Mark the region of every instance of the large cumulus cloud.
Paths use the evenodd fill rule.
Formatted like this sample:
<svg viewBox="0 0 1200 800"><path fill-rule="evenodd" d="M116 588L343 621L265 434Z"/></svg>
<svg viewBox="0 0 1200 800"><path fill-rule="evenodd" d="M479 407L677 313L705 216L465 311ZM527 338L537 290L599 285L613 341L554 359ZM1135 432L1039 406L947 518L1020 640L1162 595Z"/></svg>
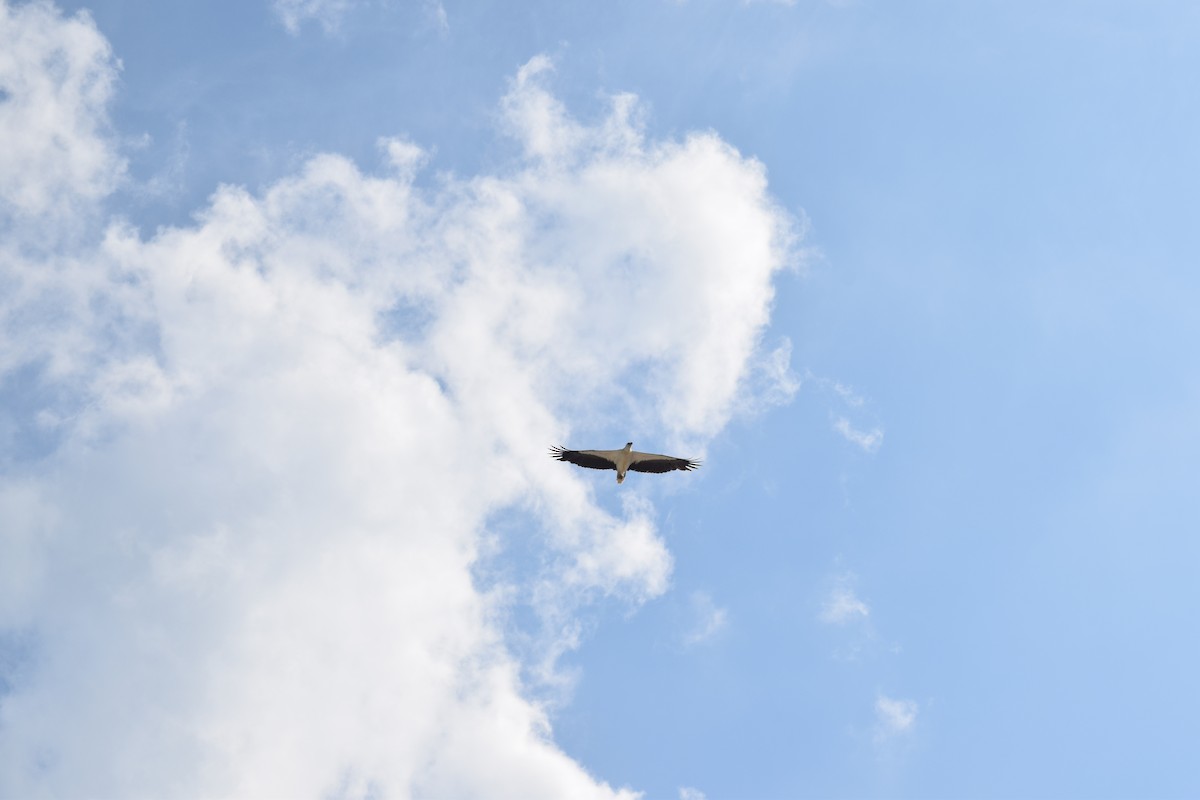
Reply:
<svg viewBox="0 0 1200 800"><path fill-rule="evenodd" d="M414 182L426 157L403 139L381 140L381 167L369 172L338 155L322 155L261 193L221 186L191 225L146 235L100 211L122 163L104 128L114 60L90 21L39 5L0 8L1 124L13 107L48 108L53 155L20 138L30 155L0 162L4 225L1 377L9 408L0 430L11 446L0 471L0 795L405 796L611 796L619 793L559 751L532 680L575 640L574 614L597 596L650 599L668 587L672 559L654 524L654 507L635 487L618 509L597 498L592 479L546 459L544 447L580 430L610 430L701 449L744 398L770 308L773 276L787 264L791 226L768 195L763 168L708 132L669 142L647 140L630 97L614 97L609 115L592 125L575 120L546 88L549 62L535 58L518 73L501 105L505 128L524 146L520 161L495 174ZM505 509L515 512L539 548L538 565L508 584L483 585L473 569L498 544L489 524ZM546 625L534 654L506 639L505 612L516 596L535 607ZM65 209L94 235L52 240Z"/></svg>

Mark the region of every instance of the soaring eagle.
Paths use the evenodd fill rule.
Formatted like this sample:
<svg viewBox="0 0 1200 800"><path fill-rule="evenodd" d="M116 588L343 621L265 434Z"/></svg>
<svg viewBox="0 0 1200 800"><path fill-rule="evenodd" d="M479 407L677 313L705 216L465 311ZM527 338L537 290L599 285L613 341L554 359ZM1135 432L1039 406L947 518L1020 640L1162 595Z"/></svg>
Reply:
<svg viewBox="0 0 1200 800"><path fill-rule="evenodd" d="M550 449L551 456L561 461L569 462L585 468L617 470L617 484L624 482L627 470L650 473L661 473L677 470L689 471L697 468L701 465L700 461L657 454L651 454L632 451L632 441L619 450L568 450L557 445Z"/></svg>

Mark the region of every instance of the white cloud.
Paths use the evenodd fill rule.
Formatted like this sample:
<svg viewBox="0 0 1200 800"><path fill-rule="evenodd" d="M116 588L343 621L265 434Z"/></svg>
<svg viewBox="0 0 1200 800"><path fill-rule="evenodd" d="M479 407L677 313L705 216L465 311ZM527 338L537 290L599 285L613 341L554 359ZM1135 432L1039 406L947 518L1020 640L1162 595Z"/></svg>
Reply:
<svg viewBox="0 0 1200 800"><path fill-rule="evenodd" d="M193 225L161 231L149 239L113 222L97 246L4 254L0 280L20 290L0 306L0 375L24 400L55 436L33 460L7 460L0 475L0 561L7 579L0 591L0 624L31 642L27 659L4 675L0 720L0 793L6 796L194 794L256 796L381 795L628 796L593 777L554 746L548 717L522 676L538 665L519 660L505 635L504 601L472 578L493 514L511 509L535 535L544 568L508 594L532 605L548 625L540 645L546 665L578 639L577 609L601 596L639 603L666 590L672 564L649 503L630 493L620 515L607 514L594 500L592 475L561 469L544 452L577 422L613 408L669 441L707 442L738 407L789 243L789 222L767 195L764 170L710 133L662 143L645 139L626 96L598 126L581 125L540 85L538 61L522 71L503 105L530 158L521 168L418 190L410 182L422 154L401 142L384 142L392 172L371 176L339 156L323 155L259 194L221 186ZM28 170L8 201L67 186L83 199L99 197L117 163L96 103L106 90L61 95L73 106L56 115L68 172ZM34 19L50 52L79 47L90 74L112 74L113 61L86 17L64 20L44 6L4 6L0 50L10 60L13 20ZM53 85L36 59L15 68L32 85ZM649 368L662 377L649 392L635 378Z"/></svg>
<svg viewBox="0 0 1200 800"><path fill-rule="evenodd" d="M839 661L855 662L867 658L877 657L884 646L871 619L872 610L869 604L858 595L856 588L857 576L849 570L832 574L829 580L829 588L816 615L819 622L837 628L832 656Z"/></svg>
<svg viewBox="0 0 1200 800"><path fill-rule="evenodd" d="M728 613L726 609L717 606L706 592L696 591L691 594L690 601L693 619L691 627L684 636L684 644L690 646L710 641L728 625Z"/></svg>
<svg viewBox="0 0 1200 800"><path fill-rule="evenodd" d="M380 148L384 153L388 162L399 175L407 181L411 181L428 160L428 154L419 145L400 137L381 137L377 143Z"/></svg>
<svg viewBox="0 0 1200 800"><path fill-rule="evenodd" d="M353 6L357 4L358 0L273 0L272 8L288 32L294 35L298 34L301 26L305 21L312 20L318 22L327 34L336 33L339 29L343 18Z"/></svg>
<svg viewBox="0 0 1200 800"><path fill-rule="evenodd" d="M738 410L749 415L776 406L784 405L790 402L801 387L802 381L791 368L792 343L790 339L784 337L778 346L768 352L761 352L751 361L748 382L753 390Z"/></svg>
<svg viewBox="0 0 1200 800"><path fill-rule="evenodd" d="M146 180L130 184L135 195L147 202L160 202L164 200L178 200L184 192L185 178L191 153L187 121L181 121L176 124L174 133L166 147L167 153L160 168ZM149 134L144 134L129 145L133 148L144 148L152 144L153 140Z"/></svg>
<svg viewBox="0 0 1200 800"><path fill-rule="evenodd" d="M287 31L294 36L298 34L305 23L311 21L319 24L326 35L335 35L339 33L344 20L354 9L364 5L364 0L271 0L271 9ZM449 18L442 0L423 0L423 11L430 24L441 35L447 34L450 29Z"/></svg>
<svg viewBox="0 0 1200 800"><path fill-rule="evenodd" d="M567 377L576 388L580 379L602 392L615 392L606 376L640 362L652 364L660 377L655 398L660 420L678 437L709 436L725 424L756 348L758 334L768 320L773 292L770 276L788 262L792 229L778 224L784 214L768 199L763 165L742 156L713 134L692 134L681 142L646 142L633 122L635 109L631 96L615 97L608 121L590 129L566 117L560 103L539 84L550 66L543 58L523 68L506 103L511 128L521 136L534 166L521 178L521 189L535 213L555 219L556 226L537 241L536 260L556 274L570 267L596 294L568 296L565 310L575 315L564 346L588 351ZM750 202L729 202L722 198L755 198ZM613 308L612 314L595 313L600 308Z"/></svg>
<svg viewBox="0 0 1200 800"><path fill-rule="evenodd" d="M834 587L823 604L819 617L821 621L831 624L843 625L859 619L864 619L869 616L870 610L866 603L857 597L852 588L845 585L839 585Z"/></svg>
<svg viewBox="0 0 1200 800"><path fill-rule="evenodd" d="M679 787L679 800L706 800L706 796L705 793L698 789L691 787Z"/></svg>
<svg viewBox="0 0 1200 800"><path fill-rule="evenodd" d="M448 32L450 28L448 16L444 4L439 0L426 0L426 11L433 21L439 32L444 34Z"/></svg>
<svg viewBox="0 0 1200 800"><path fill-rule="evenodd" d="M0 132L0 218L53 215L58 226L81 211L81 205L109 194L124 173L124 161L116 154L107 135L106 106L119 70L108 45L85 11L67 19L49 3L36 2L15 6L2 2L0 10Z"/></svg>
<svg viewBox="0 0 1200 800"><path fill-rule="evenodd" d="M864 399L853 390L853 388L834 380L823 379L824 383L850 407L861 408L864 404Z"/></svg>
<svg viewBox="0 0 1200 800"><path fill-rule="evenodd" d="M877 425L868 430L859 429L845 414L831 412L832 428L849 442L868 453L875 452L882 445L884 434L883 428ZM805 372L805 380L813 384L820 392L835 395L841 408L853 409L856 414L861 414L867 401L851 387L837 380L813 375L810 370Z"/></svg>
<svg viewBox="0 0 1200 800"><path fill-rule="evenodd" d="M882 428L876 427L869 431L863 431L854 427L847 418L838 416L833 424L833 428L848 441L857 446L865 452L874 452L882 443L884 434Z"/></svg>
<svg viewBox="0 0 1200 800"><path fill-rule="evenodd" d="M879 694L875 702L876 720L876 742L882 742L898 736L910 733L915 726L918 713L918 704L913 700L895 699Z"/></svg>

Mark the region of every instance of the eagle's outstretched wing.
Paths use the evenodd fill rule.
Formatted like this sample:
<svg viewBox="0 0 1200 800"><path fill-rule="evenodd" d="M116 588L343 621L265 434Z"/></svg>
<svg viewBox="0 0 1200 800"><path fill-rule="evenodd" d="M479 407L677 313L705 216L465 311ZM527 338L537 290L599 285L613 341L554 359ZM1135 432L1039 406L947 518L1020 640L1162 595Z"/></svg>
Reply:
<svg viewBox="0 0 1200 800"><path fill-rule="evenodd" d="M568 450L560 446L555 446L550 449L551 456L561 461L569 462L585 468L613 470L617 468L614 458L620 451Z"/></svg>
<svg viewBox="0 0 1200 800"><path fill-rule="evenodd" d="M639 453L635 451L630 454L632 459L627 469L632 471L650 473L662 473L675 470L690 471L701 466L701 461L658 454Z"/></svg>

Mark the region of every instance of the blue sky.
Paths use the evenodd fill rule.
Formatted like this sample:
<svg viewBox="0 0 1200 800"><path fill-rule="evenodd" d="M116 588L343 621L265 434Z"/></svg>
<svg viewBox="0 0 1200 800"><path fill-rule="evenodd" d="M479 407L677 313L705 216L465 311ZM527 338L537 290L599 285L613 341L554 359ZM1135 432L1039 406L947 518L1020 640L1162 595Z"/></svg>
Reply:
<svg viewBox="0 0 1200 800"><path fill-rule="evenodd" d="M883 797L1188 797L1197 795L1197 645L1198 248L1200 10L1186 2L687 2L459 4L446 0L0 3L0 680L0 795L404 797L408 796ZM705 458L698 473L613 478L549 461L546 446L615 448L632 438L638 448Z"/></svg>

